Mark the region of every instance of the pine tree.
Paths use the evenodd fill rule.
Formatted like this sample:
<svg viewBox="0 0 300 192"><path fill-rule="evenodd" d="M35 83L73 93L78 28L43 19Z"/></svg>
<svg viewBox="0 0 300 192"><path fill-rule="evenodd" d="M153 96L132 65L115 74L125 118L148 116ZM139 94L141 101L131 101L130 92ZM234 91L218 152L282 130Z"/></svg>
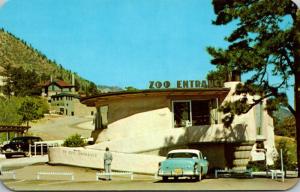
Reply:
<svg viewBox="0 0 300 192"><path fill-rule="evenodd" d="M282 0L278 1L270 0L213 0L214 10L217 16L213 23L216 25L225 25L229 23L236 23L236 28L225 40L229 43L228 47L224 49L209 47L207 49L209 53L213 58L211 62L217 66L218 73L225 68L229 71L240 71L242 74L249 73L253 76L247 80L244 85L239 85L237 89L237 94L245 93L260 94L261 98L253 101L252 104L243 103L239 101L238 106L244 105L237 113L245 113L262 100L268 98L272 99L269 103L269 108L274 110L279 103L287 107L296 116L296 130L297 138L300 138L300 84L300 23L300 15L296 5L290 0ZM286 95L281 90L294 85L296 111L289 105ZM272 84L269 80L271 76L280 77L281 81L277 84ZM298 168L300 171L300 151L298 147L297 153L298 161ZM300 147L300 139L297 139L297 146ZM295 78L295 82L291 84L289 82ZM232 113L236 113L233 109ZM232 105L237 107L237 104Z"/></svg>

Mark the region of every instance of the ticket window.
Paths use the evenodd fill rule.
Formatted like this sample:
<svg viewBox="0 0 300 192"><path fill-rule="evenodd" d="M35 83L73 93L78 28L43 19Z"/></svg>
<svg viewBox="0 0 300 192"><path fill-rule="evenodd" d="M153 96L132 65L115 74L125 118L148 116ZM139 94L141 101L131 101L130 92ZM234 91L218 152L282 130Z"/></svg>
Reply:
<svg viewBox="0 0 300 192"><path fill-rule="evenodd" d="M191 102L192 106L192 122L193 126L208 125L210 125L210 114L209 101L203 100L205 101L200 100L198 101L193 101Z"/></svg>
<svg viewBox="0 0 300 192"><path fill-rule="evenodd" d="M210 125L210 114L209 101L207 100L188 100L186 101L173 101L173 105L174 123L174 127L199 126L204 125Z"/></svg>
<svg viewBox="0 0 300 192"><path fill-rule="evenodd" d="M176 101L174 102L173 103L174 122L174 127L185 127L187 122L191 122L191 106L190 101Z"/></svg>

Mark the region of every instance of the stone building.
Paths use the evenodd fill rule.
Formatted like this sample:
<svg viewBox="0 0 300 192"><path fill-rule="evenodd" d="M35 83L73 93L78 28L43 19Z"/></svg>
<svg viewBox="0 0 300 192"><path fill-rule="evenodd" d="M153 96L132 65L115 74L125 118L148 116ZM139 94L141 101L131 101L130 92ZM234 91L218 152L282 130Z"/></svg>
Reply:
<svg viewBox="0 0 300 192"><path fill-rule="evenodd" d="M72 78L72 84L70 84L62 80L52 80L48 81L43 84L42 85L42 96L47 98L48 102L50 106L50 112L53 113L69 116L93 116L95 112L96 109L92 107L88 107L80 103L80 97L78 93L76 92L75 87L75 80L73 75Z"/></svg>

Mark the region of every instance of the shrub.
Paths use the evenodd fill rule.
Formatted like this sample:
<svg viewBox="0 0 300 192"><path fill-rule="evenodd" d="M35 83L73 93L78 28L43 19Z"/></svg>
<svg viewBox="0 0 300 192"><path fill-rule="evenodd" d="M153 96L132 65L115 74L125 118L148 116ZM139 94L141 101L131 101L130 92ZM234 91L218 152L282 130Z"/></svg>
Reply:
<svg viewBox="0 0 300 192"><path fill-rule="evenodd" d="M286 137L281 137L281 138L277 140L276 147L279 154L277 155L279 155L276 160L274 164L274 168L279 169L281 168L280 149L282 149L283 157L284 170L295 170L297 162L296 151L296 144L294 140Z"/></svg>
<svg viewBox="0 0 300 192"><path fill-rule="evenodd" d="M68 147L82 147L86 145L84 140L83 139L82 137L81 139L81 135L77 134L73 135L72 135L65 140L63 144L63 146Z"/></svg>
<svg viewBox="0 0 300 192"><path fill-rule="evenodd" d="M264 160L260 161L250 161L247 166L247 169L252 169L252 171L266 171L266 165Z"/></svg>

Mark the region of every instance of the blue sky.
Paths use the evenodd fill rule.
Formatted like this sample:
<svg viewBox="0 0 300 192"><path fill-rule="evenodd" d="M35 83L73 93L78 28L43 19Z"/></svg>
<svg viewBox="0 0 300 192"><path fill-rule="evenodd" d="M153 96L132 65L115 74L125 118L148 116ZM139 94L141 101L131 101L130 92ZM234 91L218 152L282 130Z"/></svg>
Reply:
<svg viewBox="0 0 300 192"><path fill-rule="evenodd" d="M49 58L54 60L61 65L98 84L123 87L131 86L147 90L150 79L160 81L169 80L174 83L178 80L200 80L205 79L207 72L215 67L210 64L210 57L206 51L206 46L226 47L224 39L232 30L234 26L215 26L210 23L215 17L210 0L8 0L0 10L0 27L23 39L42 52Z"/></svg>

